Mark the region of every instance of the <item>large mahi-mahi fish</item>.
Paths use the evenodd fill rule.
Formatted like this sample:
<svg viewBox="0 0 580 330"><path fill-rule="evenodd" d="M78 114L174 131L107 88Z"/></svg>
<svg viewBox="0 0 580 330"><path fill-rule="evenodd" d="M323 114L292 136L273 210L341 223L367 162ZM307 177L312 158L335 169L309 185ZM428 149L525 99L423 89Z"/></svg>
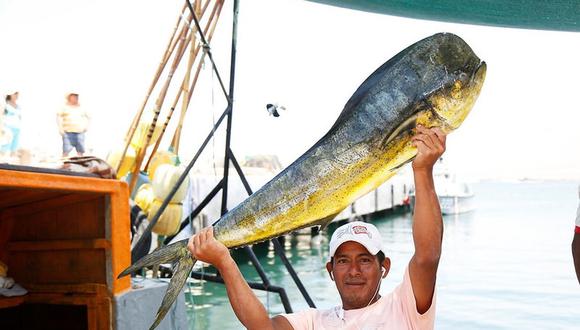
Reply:
<svg viewBox="0 0 580 330"><path fill-rule="evenodd" d="M347 103L334 125L317 143L293 163L260 189L217 221L214 225L214 237L230 249L270 239L303 228L317 225L324 226L337 214L357 199L380 185L396 173L399 168L413 159L417 151L411 142L417 123L427 127L439 127L447 133L459 127L470 111L480 92L485 76L486 66L463 40L454 34L440 33L422 40L410 46L385 63L363 82ZM121 277L144 267L162 263L177 262L177 266L152 328L156 327L180 292L195 262L187 249L187 239L159 249L146 256L124 271Z"/></svg>

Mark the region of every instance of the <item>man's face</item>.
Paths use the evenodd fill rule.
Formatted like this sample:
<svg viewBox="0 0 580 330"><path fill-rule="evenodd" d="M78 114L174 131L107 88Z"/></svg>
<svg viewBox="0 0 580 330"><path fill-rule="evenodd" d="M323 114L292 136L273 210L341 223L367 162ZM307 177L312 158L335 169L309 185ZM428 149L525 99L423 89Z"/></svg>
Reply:
<svg viewBox="0 0 580 330"><path fill-rule="evenodd" d="M333 258L333 264L327 262L327 270L332 272L338 290L345 310L362 308L367 306L375 294L381 278L381 267L376 256L371 254L364 246L356 242L349 241L340 245L336 251Z"/></svg>
<svg viewBox="0 0 580 330"><path fill-rule="evenodd" d="M78 102L78 95L74 94L69 94L68 97L68 102L72 105L76 105Z"/></svg>

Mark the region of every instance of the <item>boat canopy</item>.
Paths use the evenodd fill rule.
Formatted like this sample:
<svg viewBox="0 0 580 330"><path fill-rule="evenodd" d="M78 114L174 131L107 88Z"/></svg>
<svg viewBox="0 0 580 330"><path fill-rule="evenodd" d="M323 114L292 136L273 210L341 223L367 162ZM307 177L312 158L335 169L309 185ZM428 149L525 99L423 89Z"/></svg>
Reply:
<svg viewBox="0 0 580 330"><path fill-rule="evenodd" d="M580 0L574 0L477 0L440 0L436 1L430 0L307 0L313 2L364 11L413 18L449 22L505 27L580 32Z"/></svg>

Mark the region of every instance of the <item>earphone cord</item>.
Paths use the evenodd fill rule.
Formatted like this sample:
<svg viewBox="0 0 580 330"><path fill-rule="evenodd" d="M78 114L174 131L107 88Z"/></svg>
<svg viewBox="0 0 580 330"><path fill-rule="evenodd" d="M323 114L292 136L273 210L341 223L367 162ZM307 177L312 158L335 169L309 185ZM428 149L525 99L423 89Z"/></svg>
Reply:
<svg viewBox="0 0 580 330"><path fill-rule="evenodd" d="M380 287L382 280L382 275L379 279L377 286L377 287L374 294L371 298L369 302L366 306L365 308L369 306L370 306L371 303L377 295L380 288ZM357 329L360 329L358 325L359 324L355 324L357 323L353 324ZM343 321L345 321L344 318Z"/></svg>
<svg viewBox="0 0 580 330"><path fill-rule="evenodd" d="M369 306L370 306L371 303L377 295L380 288L381 282L382 277L380 277L378 282L376 290L374 294L371 298L369 302L366 306L365 308Z"/></svg>

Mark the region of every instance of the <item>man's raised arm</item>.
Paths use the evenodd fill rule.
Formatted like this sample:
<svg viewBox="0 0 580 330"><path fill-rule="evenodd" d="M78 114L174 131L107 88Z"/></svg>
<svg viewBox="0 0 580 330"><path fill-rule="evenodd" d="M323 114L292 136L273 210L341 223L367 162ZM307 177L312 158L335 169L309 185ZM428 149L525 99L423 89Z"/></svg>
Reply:
<svg viewBox="0 0 580 330"><path fill-rule="evenodd" d="M444 152L446 137L444 133L438 128L427 129L419 125L412 141L419 151L412 164L413 168L415 187L415 202L413 220L413 236L415 248L415 252L409 264L409 273L416 302L417 311L422 314L430 308L434 293L436 278L436 274L441 253L443 227L440 207L433 180L433 166Z"/></svg>
<svg viewBox="0 0 580 330"><path fill-rule="evenodd" d="M279 316L270 319L265 308L248 285L226 247L215 239L213 235L213 228L209 227L202 230L191 238L188 246L191 253L197 260L209 263L217 268L224 281L230 303L237 317L244 326L248 329L269 329L292 330L292 327L285 317Z"/></svg>

